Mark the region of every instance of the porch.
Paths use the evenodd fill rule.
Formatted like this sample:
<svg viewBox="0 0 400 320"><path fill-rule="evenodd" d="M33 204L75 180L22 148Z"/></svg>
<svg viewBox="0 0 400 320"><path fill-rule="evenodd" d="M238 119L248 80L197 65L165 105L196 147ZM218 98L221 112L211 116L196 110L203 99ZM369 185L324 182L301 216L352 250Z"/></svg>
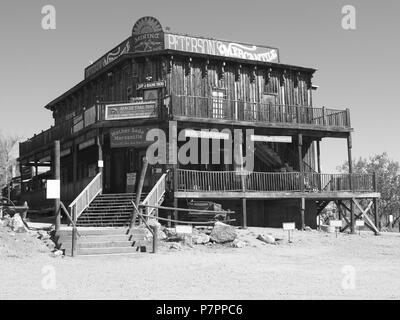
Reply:
<svg viewBox="0 0 400 320"><path fill-rule="evenodd" d="M241 199L313 199L317 200L326 199L378 198L379 194L376 190L375 175L363 174L326 174L311 172L250 172L243 174L237 171L199 171L193 170L177 169L177 186L174 194L176 198L194 198L225 199L234 198Z"/></svg>

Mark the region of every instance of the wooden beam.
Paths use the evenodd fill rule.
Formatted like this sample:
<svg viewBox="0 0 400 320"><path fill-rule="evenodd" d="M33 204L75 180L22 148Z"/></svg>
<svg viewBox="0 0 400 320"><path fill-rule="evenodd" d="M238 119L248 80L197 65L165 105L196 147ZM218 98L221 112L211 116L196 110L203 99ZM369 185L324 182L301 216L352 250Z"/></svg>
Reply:
<svg viewBox="0 0 400 320"><path fill-rule="evenodd" d="M356 200L357 199L352 199L352 202L354 202L361 212L362 213L358 216L361 217L363 217L366 221L371 227L375 234L375 235L379 235L379 231L378 229L371 220L368 216L367 214L370 210L373 204L373 201L370 201L370 202L366 209L364 210L361 206Z"/></svg>
<svg viewBox="0 0 400 320"><path fill-rule="evenodd" d="M60 185L61 185L60 176L60 142L61 141L57 140L54 143L54 152L53 169L54 179L60 181ZM60 230L61 220L61 211L60 198L56 198L54 203L55 205L55 230L56 232Z"/></svg>

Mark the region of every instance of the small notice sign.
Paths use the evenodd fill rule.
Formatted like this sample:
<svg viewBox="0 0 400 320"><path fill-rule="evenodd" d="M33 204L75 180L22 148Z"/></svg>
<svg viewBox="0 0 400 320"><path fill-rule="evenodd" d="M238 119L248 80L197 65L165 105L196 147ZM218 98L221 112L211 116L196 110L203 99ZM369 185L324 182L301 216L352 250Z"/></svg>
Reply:
<svg viewBox="0 0 400 320"><path fill-rule="evenodd" d="M59 199L60 197L60 180L47 180L46 193L46 198L49 199Z"/></svg>
<svg viewBox="0 0 400 320"><path fill-rule="evenodd" d="M283 230L287 231L292 230L296 229L295 228L295 223L283 223Z"/></svg>
<svg viewBox="0 0 400 320"><path fill-rule="evenodd" d="M356 220L355 223L356 227L363 227L365 224L363 220Z"/></svg>
<svg viewBox="0 0 400 320"><path fill-rule="evenodd" d="M193 230L192 226L188 225L177 225L176 228L176 233L179 234L192 234L192 230Z"/></svg>
<svg viewBox="0 0 400 320"><path fill-rule="evenodd" d="M336 227L337 228L341 228L342 226L342 221L340 220L330 220L330 226Z"/></svg>

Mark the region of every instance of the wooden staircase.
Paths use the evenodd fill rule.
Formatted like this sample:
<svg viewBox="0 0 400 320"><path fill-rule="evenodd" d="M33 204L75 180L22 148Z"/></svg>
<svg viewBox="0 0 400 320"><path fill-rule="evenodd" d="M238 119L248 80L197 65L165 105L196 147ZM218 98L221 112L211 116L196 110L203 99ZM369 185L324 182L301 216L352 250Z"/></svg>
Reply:
<svg viewBox="0 0 400 320"><path fill-rule="evenodd" d="M136 201L136 194L131 193L129 194L99 194L82 213L77 220L77 227L118 227L129 226L131 217L133 212L133 206L131 201ZM146 197L146 194L142 194L141 201Z"/></svg>
<svg viewBox="0 0 400 320"><path fill-rule="evenodd" d="M152 240L147 229L139 227L128 230L128 228L81 227L79 230L79 235L77 240L76 251L76 255L100 255L123 254L130 254L145 252L152 252ZM64 251L64 254L70 256L72 252L71 248L72 244L72 228L67 227L62 229L56 233L55 240L59 249Z"/></svg>

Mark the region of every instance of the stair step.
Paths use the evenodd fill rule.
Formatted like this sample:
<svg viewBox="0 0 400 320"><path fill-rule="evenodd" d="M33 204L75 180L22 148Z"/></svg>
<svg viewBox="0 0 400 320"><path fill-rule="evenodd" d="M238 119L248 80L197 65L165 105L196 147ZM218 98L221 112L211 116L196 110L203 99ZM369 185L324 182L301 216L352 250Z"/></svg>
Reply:
<svg viewBox="0 0 400 320"><path fill-rule="evenodd" d="M112 254L133 253L141 253L141 248L137 247L104 247L100 248L78 248L77 250L77 254L80 255L89 255L108 254ZM153 247L149 244L145 245L144 244L140 246L146 250L146 251L143 252L151 252L151 248ZM65 252L66 254L70 254L71 249L66 249Z"/></svg>
<svg viewBox="0 0 400 320"><path fill-rule="evenodd" d="M116 248L121 248L136 247L142 244L141 243L141 242L145 243L145 240L134 240L132 241L112 241L90 242L82 242L78 241L77 246L77 248L81 249L98 248L107 248L111 247ZM71 249L72 243L73 242L66 242L62 244L61 248L64 249Z"/></svg>

